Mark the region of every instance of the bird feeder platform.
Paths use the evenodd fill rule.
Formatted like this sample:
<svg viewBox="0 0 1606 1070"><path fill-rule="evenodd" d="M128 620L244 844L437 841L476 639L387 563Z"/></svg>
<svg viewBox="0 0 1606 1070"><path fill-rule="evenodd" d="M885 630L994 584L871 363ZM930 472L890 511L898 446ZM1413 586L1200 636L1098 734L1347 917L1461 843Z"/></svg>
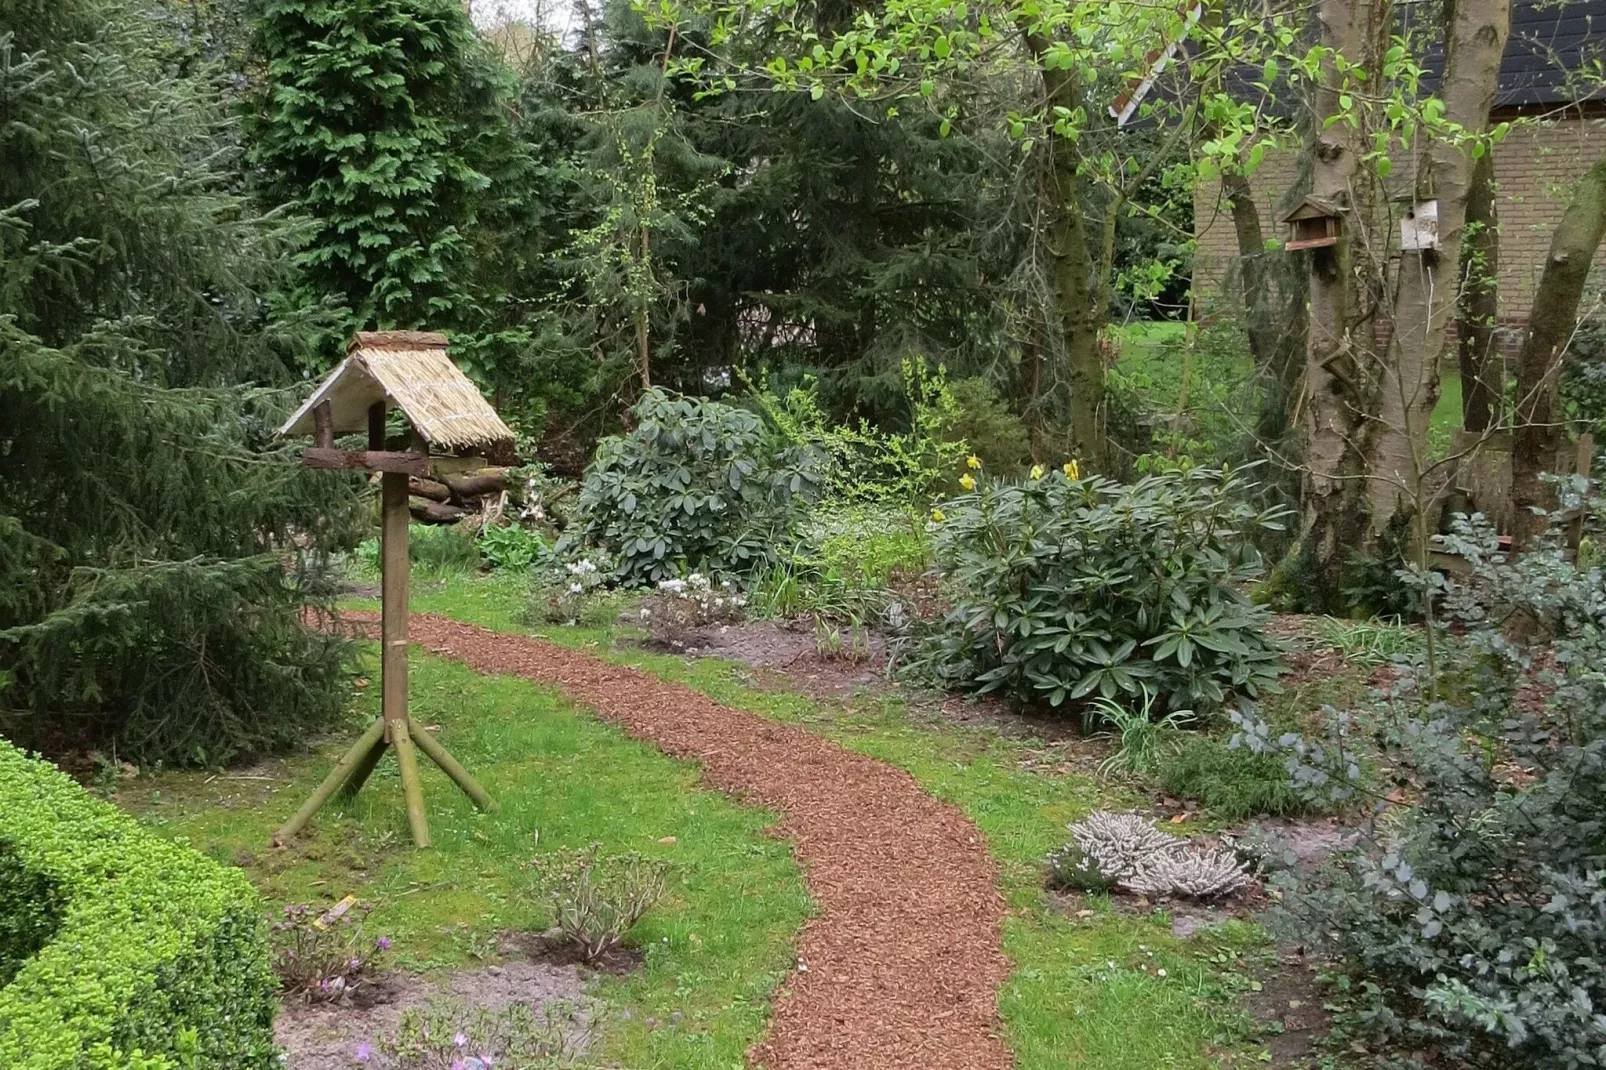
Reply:
<svg viewBox="0 0 1606 1070"><path fill-rule="evenodd" d="M350 341L346 357L279 431L282 437L312 435L315 444L303 452L303 463L312 469L374 471L381 476L382 526L382 712L289 821L274 833L274 844L282 845L299 832L337 791L349 797L358 792L389 748L397 758L411 833L417 847L431 844L415 750L421 750L485 812L497 809L495 801L451 754L408 715L409 477L427 475L434 450L458 456L473 451L502 455L511 451L514 435L448 355L446 335L424 331L360 332ZM387 413L393 404L412 426L408 450L386 450ZM337 435L367 432L367 450L337 449Z"/></svg>

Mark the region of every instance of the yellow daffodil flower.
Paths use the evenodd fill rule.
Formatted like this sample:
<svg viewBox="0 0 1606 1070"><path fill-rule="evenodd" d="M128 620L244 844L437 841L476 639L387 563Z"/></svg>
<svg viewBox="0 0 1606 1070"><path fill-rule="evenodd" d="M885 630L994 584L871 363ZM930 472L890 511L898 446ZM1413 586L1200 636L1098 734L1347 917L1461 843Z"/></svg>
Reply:
<svg viewBox="0 0 1606 1070"><path fill-rule="evenodd" d="M968 492L974 489L976 482L974 478L969 474L965 474L960 478L959 483L962 488Z"/></svg>
<svg viewBox="0 0 1606 1070"><path fill-rule="evenodd" d="M1063 471L1068 478L1074 480L1079 479L1079 466L1075 460L1070 460L1063 467Z"/></svg>
<svg viewBox="0 0 1606 1070"><path fill-rule="evenodd" d="M946 519L945 514L939 509L933 509L931 513L931 518L933 522L940 523Z"/></svg>
<svg viewBox="0 0 1606 1070"><path fill-rule="evenodd" d="M981 460L977 455L972 455L967 458L966 463L969 468L973 470L979 470L982 466Z"/></svg>
<svg viewBox="0 0 1606 1070"><path fill-rule="evenodd" d="M1030 471L1030 476L1034 481L1042 478L1044 474L1044 468L1040 465L1034 465Z"/></svg>

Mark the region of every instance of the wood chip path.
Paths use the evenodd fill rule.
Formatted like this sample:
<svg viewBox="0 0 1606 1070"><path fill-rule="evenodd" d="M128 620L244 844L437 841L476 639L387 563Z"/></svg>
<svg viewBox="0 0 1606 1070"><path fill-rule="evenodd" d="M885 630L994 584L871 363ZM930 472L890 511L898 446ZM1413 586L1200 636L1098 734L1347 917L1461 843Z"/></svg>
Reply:
<svg viewBox="0 0 1606 1070"><path fill-rule="evenodd" d="M994 865L977 830L953 807L927 796L909 774L798 729L719 704L690 688L533 638L496 632L437 616L419 614L410 618L411 641L487 674L510 674L557 687L576 702L677 758L698 761L712 786L781 812L780 833L793 841L819 915L807 921L797 950L801 968L780 986L768 1035L750 1054L752 1064L772 1070L1006 1070L1013 1062L1000 1037L995 993L1010 969L999 948L1004 904L996 889ZM377 623L377 613L348 613L344 619L365 625Z"/></svg>

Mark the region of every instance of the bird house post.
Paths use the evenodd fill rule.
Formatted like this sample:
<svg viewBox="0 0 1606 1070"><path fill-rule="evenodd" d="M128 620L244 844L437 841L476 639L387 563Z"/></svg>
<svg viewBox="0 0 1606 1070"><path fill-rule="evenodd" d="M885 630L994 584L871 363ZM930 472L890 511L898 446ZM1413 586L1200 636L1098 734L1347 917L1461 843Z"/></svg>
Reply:
<svg viewBox="0 0 1606 1070"><path fill-rule="evenodd" d="M1335 202L1315 197L1308 197L1284 216L1282 221L1290 228L1284 247L1287 251L1326 248L1336 246L1343 236L1345 208Z"/></svg>
<svg viewBox="0 0 1606 1070"><path fill-rule="evenodd" d="M430 840L414 746L432 760L483 810L496 810L496 803L473 778L428 732L411 722L407 709L408 601L409 595L408 478L429 473L432 449L460 454L468 451L505 452L512 447L513 434L448 356L445 335L421 332L357 333L348 347L348 355L281 429L282 437L312 433L315 445L303 452L303 463L312 468L377 472L381 480L382 532L381 715L348 751L293 817L274 834L274 842L281 845L302 829L337 790L355 795L389 747L398 762L411 832L416 846L428 847ZM386 413L393 404L411 424L411 440L406 451L386 451ZM335 436L366 431L367 450L336 449Z"/></svg>

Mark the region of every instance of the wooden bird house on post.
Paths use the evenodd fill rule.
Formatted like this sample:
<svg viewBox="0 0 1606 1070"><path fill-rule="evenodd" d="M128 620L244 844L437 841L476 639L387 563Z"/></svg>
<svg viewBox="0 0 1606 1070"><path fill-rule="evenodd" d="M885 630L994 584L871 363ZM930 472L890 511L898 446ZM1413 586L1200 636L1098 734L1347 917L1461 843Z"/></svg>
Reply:
<svg viewBox="0 0 1606 1070"><path fill-rule="evenodd" d="M1290 251L1331 247L1337 245L1343 235L1343 226L1346 209L1340 204L1320 198L1308 197L1291 211L1284 215L1282 221L1291 229L1283 249Z"/></svg>
<svg viewBox="0 0 1606 1070"><path fill-rule="evenodd" d="M511 450L513 434L448 355L445 334L401 331L358 333L348 346L348 355L281 429L281 437L313 434L314 446L303 453L303 462L311 468L381 472L382 522L382 713L298 811L273 837L281 845L300 830L338 789L351 796L360 789L388 747L396 752L413 840L422 848L430 843L415 754L415 744L484 810L496 810L496 803L473 778L427 731L411 723L407 710L409 560L408 537L409 513L408 477L428 475L432 451L461 455L469 452L502 453ZM412 432L408 450L386 451L387 408L393 404L406 417ZM336 449L335 436L367 431L367 450Z"/></svg>

